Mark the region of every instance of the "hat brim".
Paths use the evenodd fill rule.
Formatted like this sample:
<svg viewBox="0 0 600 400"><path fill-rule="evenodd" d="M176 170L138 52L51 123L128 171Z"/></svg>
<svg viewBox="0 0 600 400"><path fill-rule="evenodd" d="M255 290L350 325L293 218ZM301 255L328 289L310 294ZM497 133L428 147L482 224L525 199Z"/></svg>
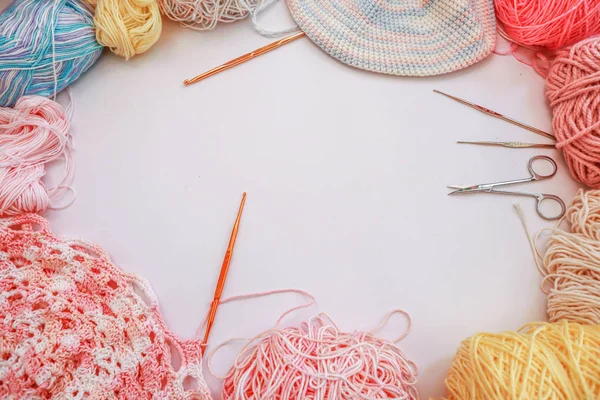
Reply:
<svg viewBox="0 0 600 400"><path fill-rule="evenodd" d="M495 47L496 29L493 0L408 0L404 3L413 3L412 7L401 6L386 0L360 1L354 0L286 0L292 16L309 38L330 55L347 64L365 70L387 74L407 76L428 76L449 73L469 66L480 61L489 55ZM418 2L425 3L419 6L413 5Z"/></svg>

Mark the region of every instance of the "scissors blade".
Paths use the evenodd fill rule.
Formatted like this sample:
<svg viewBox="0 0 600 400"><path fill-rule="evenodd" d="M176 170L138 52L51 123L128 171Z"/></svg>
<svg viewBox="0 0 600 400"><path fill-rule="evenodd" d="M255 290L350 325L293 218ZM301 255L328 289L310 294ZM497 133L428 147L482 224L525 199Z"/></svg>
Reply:
<svg viewBox="0 0 600 400"><path fill-rule="evenodd" d="M451 189L457 189L447 194L449 195L458 194L468 193L479 192L487 190L491 190L485 185L474 185L465 187L451 186L446 186Z"/></svg>

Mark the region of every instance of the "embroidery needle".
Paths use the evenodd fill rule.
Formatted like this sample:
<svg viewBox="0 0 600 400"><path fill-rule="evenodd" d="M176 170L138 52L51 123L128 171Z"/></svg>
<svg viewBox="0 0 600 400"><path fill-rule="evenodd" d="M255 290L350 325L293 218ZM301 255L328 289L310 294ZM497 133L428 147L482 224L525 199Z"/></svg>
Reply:
<svg viewBox="0 0 600 400"><path fill-rule="evenodd" d="M301 30L300 32L271 43L267 45L232 60L194 77L193 78L184 80L184 85L190 85L214 75L243 63L293 41L306 35Z"/></svg>
<svg viewBox="0 0 600 400"><path fill-rule="evenodd" d="M202 343L202 355L204 355L210 332L215 319L216 314L224 287L228 272L237 236L242 213L246 198L246 194L244 191L242 198L235 223L233 227L229 243L224 258L220 272L213 299L207 319L205 334Z"/></svg>
<svg viewBox="0 0 600 400"><path fill-rule="evenodd" d="M555 144L528 143L518 142L505 142L483 141L457 141L458 144L468 144L488 146L499 146L511 148L556 148Z"/></svg>
<svg viewBox="0 0 600 400"><path fill-rule="evenodd" d="M550 139L556 140L555 136L551 134L541 130L520 122L494 111L473 103L437 90L433 92L443 95L456 101L463 104L489 115L495 117L532 132Z"/></svg>

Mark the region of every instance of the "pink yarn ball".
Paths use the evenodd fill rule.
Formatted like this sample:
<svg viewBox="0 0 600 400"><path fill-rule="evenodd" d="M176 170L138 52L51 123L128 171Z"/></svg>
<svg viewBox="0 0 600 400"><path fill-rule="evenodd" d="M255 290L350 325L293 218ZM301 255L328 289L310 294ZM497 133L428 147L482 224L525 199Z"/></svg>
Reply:
<svg viewBox="0 0 600 400"><path fill-rule="evenodd" d="M0 107L0 216L12 216L30 212L37 213L45 211L50 205L52 200L63 194L71 180L73 172L71 149L70 123L62 106L56 102L42 96L22 96L16 103L14 108ZM47 190L41 179L45 174L45 164L61 157L65 158L66 168L62 183L54 189Z"/></svg>
<svg viewBox="0 0 600 400"><path fill-rule="evenodd" d="M600 33L600 1L596 0L495 0L496 16L500 23L498 28L502 34L518 44L527 47L541 47L549 49L557 49L572 44L589 37Z"/></svg>
<svg viewBox="0 0 600 400"><path fill-rule="evenodd" d="M312 400L396 399L415 400L419 398L416 386L416 366L407 360L395 342L378 338L367 332L356 332L348 333L340 331L324 314L311 319L297 328L273 329L257 337L245 347L223 381L222 400L272 399L289 400L295 399Z"/></svg>
<svg viewBox="0 0 600 400"><path fill-rule="evenodd" d="M600 36L585 40L569 48L557 51L547 76L546 89L553 113L553 129L557 139L557 147L562 150L566 162L572 175L579 181L592 188L600 188Z"/></svg>

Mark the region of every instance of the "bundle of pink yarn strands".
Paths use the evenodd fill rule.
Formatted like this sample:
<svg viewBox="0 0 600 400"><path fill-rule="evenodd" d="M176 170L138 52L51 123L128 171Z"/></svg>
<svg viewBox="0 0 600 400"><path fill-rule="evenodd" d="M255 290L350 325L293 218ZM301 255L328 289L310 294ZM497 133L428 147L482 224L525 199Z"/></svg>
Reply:
<svg viewBox="0 0 600 400"><path fill-rule="evenodd" d="M499 30L501 34L513 42L526 47L540 47L554 50L573 44L579 41L600 33L600 2L596 0L495 0L496 15L499 22Z"/></svg>
<svg viewBox="0 0 600 400"><path fill-rule="evenodd" d="M573 177L592 188L600 188L600 37L594 37L578 43L568 48L557 51L551 66L547 73L547 95L553 111L553 129L557 139L557 147L562 150L566 162Z"/></svg>
<svg viewBox="0 0 600 400"><path fill-rule="evenodd" d="M54 101L40 96L22 96L12 108L0 108L0 216L11 216L29 212L38 213L45 211L50 206L52 201L60 197L67 190L73 175L73 163L71 155L71 140L69 119L61 105ZM53 189L47 190L41 179L46 173L45 164L63 157L66 165L62 182Z"/></svg>
<svg viewBox="0 0 600 400"><path fill-rule="evenodd" d="M348 399L402 399L411 400L419 398L416 386L416 367L413 362L407 360L396 344L408 334L410 325L406 333L394 341L377 338L371 332L342 332L327 315L321 314L296 328L274 329L257 336L245 347L224 379L222 396L223 400L267 399L339 400ZM382 325L395 313L400 313L410 318L404 311L395 310L385 318Z"/></svg>

